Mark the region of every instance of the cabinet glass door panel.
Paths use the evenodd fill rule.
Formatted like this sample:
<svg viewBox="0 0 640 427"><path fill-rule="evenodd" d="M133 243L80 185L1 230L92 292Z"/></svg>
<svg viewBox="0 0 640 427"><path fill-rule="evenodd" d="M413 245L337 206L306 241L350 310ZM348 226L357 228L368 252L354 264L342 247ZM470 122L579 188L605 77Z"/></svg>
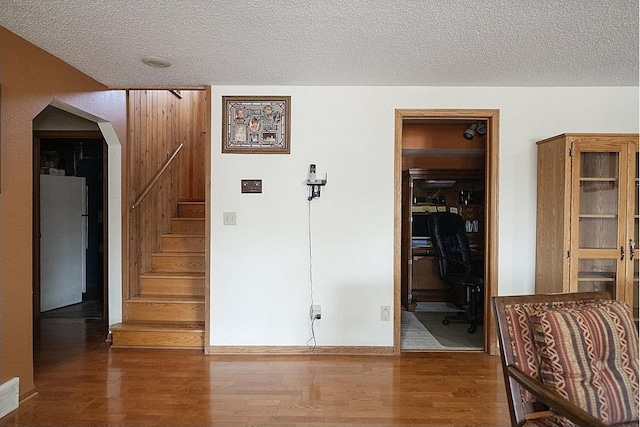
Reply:
<svg viewBox="0 0 640 427"><path fill-rule="evenodd" d="M617 260L613 259L580 259L578 267L578 292L607 291L611 294L613 298L616 298L617 264Z"/></svg>
<svg viewBox="0 0 640 427"><path fill-rule="evenodd" d="M600 218L605 217L617 218L618 207L619 187L618 181L613 179L607 180L596 180L592 179L587 181L583 179L580 183L580 211L581 217L592 215Z"/></svg>
<svg viewBox="0 0 640 427"><path fill-rule="evenodd" d="M620 192L619 182L620 164L620 154L616 152L581 152L580 157L579 215L578 230L579 241L577 246L581 249L614 249L618 247L619 221L618 215Z"/></svg>
<svg viewBox="0 0 640 427"><path fill-rule="evenodd" d="M581 172L580 177L586 179L594 178L603 179L607 179L618 178L620 167L620 159L618 151L604 152L583 152L581 154Z"/></svg>
<svg viewBox="0 0 640 427"><path fill-rule="evenodd" d="M581 217L579 221L579 247L582 249L616 249L618 238L618 221L614 220L599 218L587 218Z"/></svg>

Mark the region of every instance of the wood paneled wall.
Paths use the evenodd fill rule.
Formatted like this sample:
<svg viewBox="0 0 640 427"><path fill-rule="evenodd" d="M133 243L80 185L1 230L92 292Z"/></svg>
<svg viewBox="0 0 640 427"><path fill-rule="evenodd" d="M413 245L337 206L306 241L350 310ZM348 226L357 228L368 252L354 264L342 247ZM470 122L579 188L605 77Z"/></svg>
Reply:
<svg viewBox="0 0 640 427"><path fill-rule="evenodd" d="M177 215L177 200L204 200L205 180L204 149L206 98L206 92L200 90L180 91L180 97L168 90L129 90L127 98L128 109L127 176L127 204L129 211L128 242L128 297L139 294L139 275L151 270L151 253L158 251L161 234L170 231L170 217ZM135 210L133 204L182 142L184 147Z"/></svg>
<svg viewBox="0 0 640 427"><path fill-rule="evenodd" d="M179 109L178 141L184 143L185 147L177 160L180 168L179 179L180 179L179 196L180 200L192 200L205 201L205 176L204 153L205 133L206 109L206 91L201 91L181 91L182 99L178 99L174 96L173 104L179 103Z"/></svg>

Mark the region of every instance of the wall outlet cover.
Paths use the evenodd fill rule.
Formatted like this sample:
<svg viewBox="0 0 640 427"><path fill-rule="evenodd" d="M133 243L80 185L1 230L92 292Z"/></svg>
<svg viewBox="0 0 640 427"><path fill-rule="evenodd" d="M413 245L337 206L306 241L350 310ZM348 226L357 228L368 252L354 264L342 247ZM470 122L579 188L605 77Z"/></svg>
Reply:
<svg viewBox="0 0 640 427"><path fill-rule="evenodd" d="M321 314L322 314L320 305L311 305L310 310L310 318L318 320L321 319Z"/></svg>

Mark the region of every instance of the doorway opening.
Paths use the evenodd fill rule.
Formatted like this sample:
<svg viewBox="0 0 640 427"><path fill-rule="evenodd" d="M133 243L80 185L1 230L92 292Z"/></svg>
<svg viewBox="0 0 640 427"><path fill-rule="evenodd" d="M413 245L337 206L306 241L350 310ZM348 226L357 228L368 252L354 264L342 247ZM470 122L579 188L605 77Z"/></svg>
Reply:
<svg viewBox="0 0 640 427"><path fill-rule="evenodd" d="M396 110L395 173L395 248L394 349L396 353L407 351L482 351L492 354L498 354L494 323L490 305L490 297L497 294L497 230L498 110ZM442 259L437 250L434 231L430 230L436 217L448 216L459 223L469 251L477 286L459 285L443 279L441 267ZM457 323L461 316L465 322Z"/></svg>
<svg viewBox="0 0 640 427"><path fill-rule="evenodd" d="M38 338L41 320L75 319L81 322L94 321L102 322L105 333L108 324L107 223L107 144L97 124L53 107L49 106L34 119L33 174L33 296L34 340Z"/></svg>

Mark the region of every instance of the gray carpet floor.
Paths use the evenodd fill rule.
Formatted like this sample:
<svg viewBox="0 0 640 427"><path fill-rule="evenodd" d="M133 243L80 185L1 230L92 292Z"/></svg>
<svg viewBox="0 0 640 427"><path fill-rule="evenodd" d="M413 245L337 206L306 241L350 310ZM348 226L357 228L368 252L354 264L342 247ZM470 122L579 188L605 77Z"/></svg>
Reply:
<svg viewBox="0 0 640 427"><path fill-rule="evenodd" d="M401 346L403 350L425 351L432 350L478 350L484 348L483 337L483 327L479 326L477 332L473 334L467 332L468 324L455 324L443 325L442 320L445 316L454 314L460 310L451 304L440 302L427 303L419 302L414 312L402 311Z"/></svg>
<svg viewBox="0 0 640 427"><path fill-rule="evenodd" d="M465 323L450 323L445 326L442 322L444 318L455 313L447 312L429 312L418 311L414 312L415 316L435 338L441 345L452 348L471 347L483 348L483 337L481 325L475 333L468 333L469 324Z"/></svg>

